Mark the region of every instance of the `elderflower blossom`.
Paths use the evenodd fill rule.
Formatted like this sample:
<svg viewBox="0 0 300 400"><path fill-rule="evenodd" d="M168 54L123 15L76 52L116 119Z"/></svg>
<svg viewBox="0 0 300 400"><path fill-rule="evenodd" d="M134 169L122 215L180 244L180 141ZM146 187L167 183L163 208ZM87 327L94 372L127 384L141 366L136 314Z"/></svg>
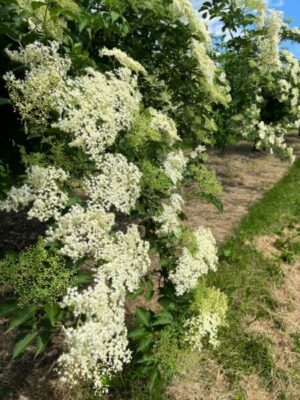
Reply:
<svg viewBox="0 0 300 400"><path fill-rule="evenodd" d="M65 207L68 197L65 193L61 191L57 183L58 182L62 183L68 178L67 174L61 169L57 169L54 167L43 168L38 166L32 166L27 169L27 179L25 184L19 188L12 187L7 196L6 200L0 203L0 210L11 211L17 211L21 208L25 207L31 203L33 204L28 212L28 218L36 218L43 222L48 220L51 218L58 218L61 210Z"/></svg>
<svg viewBox="0 0 300 400"><path fill-rule="evenodd" d="M176 193L171 195L170 204L163 204L163 211L158 217L154 217L153 220L161 224L160 228L156 231L160 235L167 235L173 233L177 238L181 235L181 230L180 223L178 219L178 215L182 210L182 206L184 201L180 195Z"/></svg>
<svg viewBox="0 0 300 400"><path fill-rule="evenodd" d="M210 229L200 228L194 233L198 250L192 253L188 248L184 247L181 255L178 260L175 272L170 274L170 280L174 283L177 295L182 295L187 292L188 292L196 287L200 276L207 273L210 270L215 271L217 268L217 263L218 261L216 243Z"/></svg>
<svg viewBox="0 0 300 400"><path fill-rule="evenodd" d="M53 126L73 135L75 139L68 145L80 148L89 155L92 160L96 162L104 151L113 144L119 132L129 128L139 110L141 96L137 89L137 82L136 77L133 77L129 69L125 68L121 68L114 73L108 73L104 74L96 71L91 68L87 68L85 74L79 77L67 79L63 88L56 93L57 107L60 116L58 122L54 123Z"/></svg>
<svg viewBox="0 0 300 400"><path fill-rule="evenodd" d="M122 370L124 364L129 362L131 354L128 348L127 331L125 323L125 310L124 306L126 291L134 291L138 286L141 278L148 270L150 263L148 254L149 244L141 239L136 226L130 226L125 234L118 232L115 237L113 245L109 247L106 258L108 262L97 268L95 278L95 285L79 293L77 288L70 288L68 293L63 300L62 306L72 307L76 316L85 315L85 321L75 329L71 328L65 329L65 342L68 350L60 357L59 362L62 373L62 379L71 385L75 385L80 380L93 382L94 388L102 393L106 390L105 383L113 374Z"/></svg>
<svg viewBox="0 0 300 400"><path fill-rule="evenodd" d="M258 38L258 45L260 65L263 70L268 72L278 70L281 66L280 56L279 45L281 41L281 37L280 33L283 22L281 13L274 11L273 10L267 19L267 24L266 31L263 36Z"/></svg>
<svg viewBox="0 0 300 400"><path fill-rule="evenodd" d="M154 109L155 108L150 108L149 111L151 116L150 127L151 128L157 131L158 131L162 138L162 140L164 140L172 146L175 142L181 140L181 139L178 135L178 134L175 122L166 115L163 113Z"/></svg>
<svg viewBox="0 0 300 400"><path fill-rule="evenodd" d="M111 299L111 289L107 284L103 276L97 279L93 288L92 286L80 293L76 288L70 288L68 293L63 300L62 306L72 307L75 316L85 315L85 321L80 324L75 328L72 327L64 329L64 340L67 350L59 358L58 363L61 373L61 380L73 386L81 382L91 382L95 390L102 394L107 390L106 385L109 378L114 374L122 370L124 364L130 361L130 352L128 348L127 330L125 323L125 312L123 304L115 301Z"/></svg>
<svg viewBox="0 0 300 400"><path fill-rule="evenodd" d="M201 157L206 150L206 147L202 145L198 145L190 154L190 158L193 159L195 159Z"/></svg>
<svg viewBox="0 0 300 400"><path fill-rule="evenodd" d="M171 6L171 10L173 11L175 18L178 18L184 22L185 24L189 24L196 35L197 35L204 41L207 47L211 43L211 39L205 23L203 19L197 16L192 4L189 0L173 0Z"/></svg>
<svg viewBox="0 0 300 400"><path fill-rule="evenodd" d="M284 140L284 138L287 133L286 128L279 124L275 125L270 125L272 124L266 125L262 120L257 126L258 130L257 135L258 135L258 139L255 146L259 149L268 149L272 155L274 150L282 156L286 158L292 163L295 161L295 157L293 153L293 149L291 147L287 147L287 145Z"/></svg>
<svg viewBox="0 0 300 400"><path fill-rule="evenodd" d="M29 71L26 71L24 79L17 79L13 72L8 72L4 76L11 100L23 119L38 128L46 126L51 112L56 106L55 94L58 89L63 90L64 86L64 80L71 65L70 59L62 57L58 54L59 44L56 42L51 42L47 47L37 41L32 44L27 45L24 49L17 51L5 50L13 61L20 62L29 67Z"/></svg>
<svg viewBox="0 0 300 400"><path fill-rule="evenodd" d="M50 228L47 232L47 241L58 241L62 243L62 247L60 249L60 253L70 258L75 261L85 256L93 257L97 259L101 258L101 251L106 245L110 243L110 239L108 236L114 223L114 215L105 212L105 211L100 205L88 205L87 210L78 204L71 207L71 208L66 214L59 217L56 222L56 226Z"/></svg>
<svg viewBox="0 0 300 400"><path fill-rule="evenodd" d="M197 40L193 39L192 40L190 46L190 53L193 58L197 61L198 65L199 72L204 76L205 80L209 85L213 85L213 82L215 77L216 71L216 66L213 61L209 56L207 53L207 50L204 44Z"/></svg>
<svg viewBox="0 0 300 400"><path fill-rule="evenodd" d="M138 288L142 276L146 274L150 266L149 249L150 248L149 243L141 239L137 225L132 225L128 227L126 234L119 232L116 233L113 239L112 244L102 251L102 258L107 262L99 268L98 275L103 274L107 276L111 283L111 287L116 293L126 295L126 291L132 292Z"/></svg>
<svg viewBox="0 0 300 400"><path fill-rule="evenodd" d="M115 48L114 48L110 50L106 48L104 48L99 52L100 56L105 56L114 57L125 67L135 72L139 72L145 75L147 75L147 73L145 69L141 64L130 57L124 52L119 49Z"/></svg>
<svg viewBox="0 0 300 400"><path fill-rule="evenodd" d="M176 185L178 181L181 181L183 177L183 174L187 164L187 160L181 150L177 150L179 151L169 153L163 165L164 171L165 174L170 178L174 185Z"/></svg>
<svg viewBox="0 0 300 400"><path fill-rule="evenodd" d="M191 346L192 350L200 352L203 346L203 339L207 336L209 342L214 348L219 345L219 341L217 338L219 328L224 324L221 317L219 314L205 311L200 314L189 319L185 323L183 327L187 329L186 336L186 340Z"/></svg>
<svg viewBox="0 0 300 400"><path fill-rule="evenodd" d="M85 180L85 185L87 193L90 197L93 203L98 203L108 210L113 205L117 210L128 214L134 206L140 194L140 185L141 173L138 168L132 163L128 163L127 159L121 154L108 154L110 153L104 155L98 165L101 172Z"/></svg>

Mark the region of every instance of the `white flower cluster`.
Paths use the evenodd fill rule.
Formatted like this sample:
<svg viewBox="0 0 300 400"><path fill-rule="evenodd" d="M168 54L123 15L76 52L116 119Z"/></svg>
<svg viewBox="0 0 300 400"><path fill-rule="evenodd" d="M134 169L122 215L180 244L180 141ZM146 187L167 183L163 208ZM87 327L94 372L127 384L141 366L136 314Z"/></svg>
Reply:
<svg viewBox="0 0 300 400"><path fill-rule="evenodd" d="M163 211L158 217L154 217L153 220L161 224L160 228L156 231L160 235L167 235L173 233L177 237L179 237L181 233L181 225L178 219L178 215L182 210L182 206L184 201L180 195L176 193L171 195L170 204L163 204Z"/></svg>
<svg viewBox="0 0 300 400"><path fill-rule="evenodd" d="M164 173L170 178L174 185L175 185L180 181L182 180L184 171L186 167L187 163L187 159L186 158L181 150L171 152L168 154L163 166L164 168Z"/></svg>
<svg viewBox="0 0 300 400"><path fill-rule="evenodd" d="M128 68L121 68L115 73L109 73L105 74L98 72L91 68L87 68L85 75L75 78L68 78L63 88L56 92L57 110L60 116L58 122L52 125L63 131L71 134L76 137L69 145L79 147L90 156L92 160L97 161L99 157L107 148L113 144L119 132L129 128L139 110L141 96L137 88L137 81Z"/></svg>
<svg viewBox="0 0 300 400"><path fill-rule="evenodd" d="M111 245L104 249L102 257L106 262L99 270L99 273L106 275L106 279L117 294L122 296L125 302L126 291L133 292L139 285L141 277L146 274L150 266L149 249L149 243L145 241L141 240L137 225L133 225L128 227L126 235L119 231L115 234Z"/></svg>
<svg viewBox="0 0 300 400"><path fill-rule="evenodd" d="M167 142L168 144L172 146L175 142L181 140L181 139L178 134L175 122L171 119L165 114L152 108L148 108L150 113L152 118L151 117L150 127L155 130L159 133L163 141Z"/></svg>
<svg viewBox="0 0 300 400"><path fill-rule="evenodd" d="M141 173L138 168L132 163L128 163L127 158L120 154L110 154L108 153L101 157L98 163L101 172L87 179L85 183L85 188L93 203L101 204L105 209L109 210L111 206L114 206L117 210L128 214L134 206L140 194L140 185Z"/></svg>
<svg viewBox="0 0 300 400"><path fill-rule="evenodd" d="M80 293L75 289L70 289L62 304L64 306L73 307L75 316L84 315L85 319L76 329L72 328L65 329L65 340L68 350L60 357L59 362L63 372L63 379L73 386L80 380L88 380L93 382L95 389L102 393L105 388L105 382L112 374L122 370L123 364L130 361L130 351L128 350L127 331L125 323L125 312L124 303L127 290L132 291L138 287L142 275L146 273L151 261L148 256L149 248L148 243L141 240L136 226L130 226L126 234L119 232L107 250L106 263L97 269L96 274L95 285Z"/></svg>
<svg viewBox="0 0 300 400"><path fill-rule="evenodd" d="M199 314L187 320L184 326L187 330L186 335L186 340L191 346L192 350L196 351L201 352L203 345L203 339L207 337L209 342L213 347L217 347L219 344L219 340L217 339L218 331L220 327L223 323L222 319L219 314L205 311Z"/></svg>
<svg viewBox="0 0 300 400"><path fill-rule="evenodd" d="M23 63L29 67L24 79L17 79L13 72L9 72L4 76L11 100L23 119L37 126L45 126L48 120L50 112L56 107L55 94L58 89L63 90L65 77L71 65L70 59L61 57L58 53L59 44L56 42L51 42L48 47L38 42L26 46L25 48L19 51L6 51L10 58L14 61Z"/></svg>
<svg viewBox="0 0 300 400"><path fill-rule="evenodd" d="M267 72L274 71L278 70L281 66L280 54L279 47L281 40L281 36L280 34L283 23L282 15L280 12L272 11L270 15L265 16L263 12L259 14L259 19L257 25L261 28L265 28L265 33L260 37L258 39L259 63L262 70ZM266 27L264 26L266 23Z"/></svg>
<svg viewBox="0 0 300 400"><path fill-rule="evenodd" d="M50 228L47 232L47 241L59 241L62 245L60 250L61 254L69 257L75 261L85 256L92 257L96 259L101 259L101 251L112 241L108 236L114 223L114 214L106 213L104 209L98 205L89 205L86 209L79 205L74 205L66 214L61 216L57 219L55 228Z"/></svg>
<svg viewBox="0 0 300 400"><path fill-rule="evenodd" d="M280 94L279 101L285 101L289 102L289 106L291 107L291 111L297 116L299 111L295 108L299 105L299 96L300 74L300 67L299 62L289 51L285 50L282 53L283 64L282 67L282 73L285 78L278 81L279 87L279 92Z"/></svg>
<svg viewBox="0 0 300 400"><path fill-rule="evenodd" d="M110 50L106 48L103 48L100 52L100 56L104 56L115 57L119 62L121 64L132 71L141 73L145 75L147 74L146 70L144 68L141 64L130 57L125 53L119 49L115 48L114 48Z"/></svg>
<svg viewBox="0 0 300 400"><path fill-rule="evenodd" d="M129 128L139 111L141 96L137 88L137 77L132 75L130 68L120 68L114 73L110 72L105 74L98 72L91 68L87 68L84 75L76 78L66 77L71 65L70 59L61 57L58 52L59 46L58 42L52 42L48 47L36 42L19 51L7 51L8 55L15 61L25 63L30 68L23 79L17 79L11 71L4 76L9 91L10 97L24 120L43 127L48 121L50 113L54 111L59 112L59 120L51 125L76 137L70 142L70 146L79 147L90 156L96 162L100 156L107 148L113 144L119 132ZM131 68L138 68L139 63L133 64L135 62L123 52L119 53L115 48L114 53L131 64Z"/></svg>
<svg viewBox="0 0 300 400"><path fill-rule="evenodd" d="M43 168L38 166L31 166L27 171L27 176L26 183L22 186L20 188L12 187L8 193L6 200L0 203L0 209L7 211L17 211L21 208L25 207L31 203L33 203L28 213L28 218L36 218L43 222L53 218L58 218L61 210L65 207L68 197L59 187L58 182L62 183L66 180L68 176L63 170L52 167Z"/></svg>
<svg viewBox="0 0 300 400"><path fill-rule="evenodd" d="M211 39L208 31L203 19L197 16L196 12L193 7L193 6L189 0L173 0L171 5L171 9L173 12L175 17L181 20L190 26L194 33L198 36L204 41L206 45L210 45Z"/></svg>
<svg viewBox="0 0 300 400"><path fill-rule="evenodd" d="M86 320L76 328L69 328L65 329L65 344L68 350L62 354L58 361L62 374L61 380L66 382L72 386L85 381L92 382L95 390L101 394L106 391L107 379L114 373L121 371L124 363L130 362L130 353L128 349L127 332L125 322L125 317L124 308L111 299L111 289L106 283L102 276L96 280L95 286L88 289L81 293L74 289L70 289L68 294L63 301L62 306L73 307L75 316L84 315Z"/></svg>
<svg viewBox="0 0 300 400"><path fill-rule="evenodd" d="M258 140L255 146L259 149L268 149L272 154L274 150L288 159L292 164L295 160L295 157L293 153L293 148L287 146L285 142L285 136L287 132L286 128L279 124L274 125L266 125L262 120L258 125Z"/></svg>
<svg viewBox="0 0 300 400"><path fill-rule="evenodd" d="M215 79L216 70L216 66L213 61L209 56L207 53L207 50L204 44L199 41L195 39L192 39L190 46L190 48L191 56L197 60L199 72L204 76L205 80L209 85L213 85L214 77Z"/></svg>
<svg viewBox="0 0 300 400"><path fill-rule="evenodd" d="M291 83L287 82L285 79L281 79L278 81L280 93L279 101L283 102L288 100L290 92L292 88L292 87Z"/></svg>
<svg viewBox="0 0 300 400"><path fill-rule="evenodd" d="M192 159L196 159L201 157L206 150L206 147L203 145L198 145L190 154L190 158Z"/></svg>
<svg viewBox="0 0 300 400"><path fill-rule="evenodd" d="M200 228L194 233L197 246L197 250L192 254L190 250L185 247L181 255L178 260L175 272L170 274L170 278L175 286L177 295L182 295L187 292L188 292L196 287L200 276L207 273L210 270L215 271L217 268L217 263L218 261L216 243L210 229Z"/></svg>
<svg viewBox="0 0 300 400"><path fill-rule="evenodd" d="M216 79L217 73L217 67L213 60L210 57L207 51L205 44L196 39L192 39L189 48L189 57L196 60L198 73L196 78L200 79L202 84L205 88L207 92L210 96L212 100L218 102L222 104L227 104L231 100L229 83L225 79L225 82L221 82L222 78L219 80L221 84L218 84Z"/></svg>

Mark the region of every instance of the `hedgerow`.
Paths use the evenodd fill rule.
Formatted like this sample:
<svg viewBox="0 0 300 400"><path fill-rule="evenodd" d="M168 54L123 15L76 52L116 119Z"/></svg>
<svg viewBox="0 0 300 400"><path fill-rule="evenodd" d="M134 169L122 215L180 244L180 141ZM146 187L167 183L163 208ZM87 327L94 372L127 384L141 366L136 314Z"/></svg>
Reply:
<svg viewBox="0 0 300 400"><path fill-rule="evenodd" d="M35 219L46 225L45 235L35 245L14 256L7 254L0 266L3 273L0 282L8 286L8 301L0 306L1 315L9 317L9 330L20 329L22 336L17 338L13 352L15 358L33 344L39 356L59 331L63 335L64 347L57 363L60 379L71 387L88 384L99 395L103 395L128 363L132 363L138 376L146 377L150 392L156 389L172 360L165 356L166 337L178 347L201 351L203 344L218 345L218 328L226 324L227 297L215 289L199 285L200 277L217 269L218 258L216 242L208 228L200 227L192 232L184 224L182 188L195 182L197 195L223 208L216 195L222 190L214 172L204 167L206 147L215 142L217 133L228 137L242 127L242 135L256 143L257 147L275 150L293 160L292 152L284 142L283 122L295 123L299 120L298 63L288 54L279 52L281 20L275 13L266 16L266 22L261 22L261 14L255 14L257 28L255 36L249 29L251 59L243 57L243 62L254 73L249 76L256 85L239 87L240 76L234 72L245 65L237 62L237 53L230 50L218 57L205 25L188 0L148 1L121 0L103 1L11 1L1 5L1 43L7 63L1 63L1 102L9 117L3 139L5 151L1 173L5 178L1 190L0 210L7 212L26 210L28 219ZM284 117L274 123L260 118L267 109L268 96L282 104ZM134 312L127 311L128 298L143 295L144 299ZM274 60L266 75L264 58ZM279 78L287 80L278 92ZM155 299L156 307L151 307L150 299ZM256 103L250 102L255 93Z"/></svg>

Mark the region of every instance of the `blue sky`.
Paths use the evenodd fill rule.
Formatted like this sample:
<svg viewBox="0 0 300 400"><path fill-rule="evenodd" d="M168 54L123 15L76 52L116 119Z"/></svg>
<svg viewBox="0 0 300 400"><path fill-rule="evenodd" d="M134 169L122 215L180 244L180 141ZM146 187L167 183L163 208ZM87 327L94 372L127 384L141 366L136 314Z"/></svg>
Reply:
<svg viewBox="0 0 300 400"><path fill-rule="evenodd" d="M267 0L268 7L275 9L284 13L285 18L291 18L292 22L291 21L291 26L300 27L300 0ZM296 57L300 59L300 44L285 42L282 47L288 47L289 50L294 53ZM213 21L209 23L210 31L217 34L222 32L220 32L221 27L218 21ZM204 0L191 0L195 8L199 9L201 5Z"/></svg>

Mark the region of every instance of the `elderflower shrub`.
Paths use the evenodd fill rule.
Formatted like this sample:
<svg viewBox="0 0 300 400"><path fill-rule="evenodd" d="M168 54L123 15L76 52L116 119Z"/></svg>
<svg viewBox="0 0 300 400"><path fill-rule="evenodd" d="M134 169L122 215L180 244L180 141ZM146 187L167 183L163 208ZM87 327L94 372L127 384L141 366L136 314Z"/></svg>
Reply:
<svg viewBox="0 0 300 400"><path fill-rule="evenodd" d="M184 247L182 251L182 255L178 258L176 270L170 274L170 278L175 286L177 295L182 295L185 293L190 291L195 288L201 275L208 273L209 270L216 271L218 261L216 243L210 229L200 228L194 233L197 244L197 250L192 253L188 248Z"/></svg>
<svg viewBox="0 0 300 400"><path fill-rule="evenodd" d="M86 180L85 188L87 193L90 197L92 202L101 204L107 211L113 206L119 211L128 214L135 205L136 201L140 195L140 184L141 174L137 166L132 163L128 163L127 159L121 154L110 154L106 153L98 162L98 166L101 172L96 175L92 176Z"/></svg>
<svg viewBox="0 0 300 400"><path fill-rule="evenodd" d="M221 327L226 325L226 318L228 306L226 295L219 291L218 289L206 287L204 283L198 285L194 295L193 303L190 309L196 314L186 321L184 325L187 330L185 335L185 339L194 351L201 351L203 346L204 340L208 338L208 342L214 347L219 346L218 332Z"/></svg>
<svg viewBox="0 0 300 400"><path fill-rule="evenodd" d="M183 200L178 194L177 185L185 183L193 174L187 171L191 166L202 162L202 147L195 148L196 158L187 158L179 147L180 137L175 123L161 104L155 109L151 100L142 97L139 84L150 87L152 80L144 77L144 67L121 51L103 49L101 63L95 60L84 65L80 57L80 70L75 62L70 65L69 59L60 54L64 49L47 50L51 56L43 57L24 47L32 60L26 64L27 71L24 77L19 79L21 97L25 94L21 90L28 74L52 67L52 54L58 64L66 65L56 85L50 85L44 90L50 101L44 115L37 105L38 98L28 98L34 112L22 117L28 125L29 138L38 121L42 120L36 147L38 151L23 150L21 159L28 165L27 180L21 188L11 189L6 200L1 205L5 210L17 209L32 203L28 217L35 215L44 221L50 219L45 241L58 256L75 266L80 282L80 268L86 260L90 261L93 282L82 289L71 285L60 304L73 316L64 324L65 351L58 361L62 379L70 385L76 385L83 381L93 385L99 396L103 394L114 374L119 372L132 357L127 336L126 311L127 294L139 292L146 285L150 287L153 273L160 275L161 286L166 285L174 290L172 295L181 295L193 289L201 275L216 268L217 261L215 243L209 232L202 228L194 233L188 232L181 224ZM158 251L162 262L171 267L152 270L149 254ZM121 67L111 67L105 64L107 56L116 58ZM153 323L159 316L140 309ZM160 327L153 324L154 340ZM22 115L22 107L15 103L16 110ZM47 152L47 145L60 149ZM21 51L12 56L21 61ZM140 357L137 351L133 356L134 362ZM40 163L43 167L32 166L33 162ZM68 189L68 196L63 191L62 185ZM207 125L214 128L214 123L210 120ZM66 163L62 162L63 155L67 155ZM176 319L176 312L170 317ZM35 44L39 48L45 45ZM177 110L172 106L169 110Z"/></svg>
<svg viewBox="0 0 300 400"><path fill-rule="evenodd" d="M4 260L0 261L0 283L9 285L12 289L18 301L20 308L32 304L42 304L59 301L62 298L72 284L72 279L74 270L68 266L66 260L60 255L51 253L45 246L45 241L40 239L37 244L21 252L19 256L8 255Z"/></svg>
<svg viewBox="0 0 300 400"><path fill-rule="evenodd" d="M68 177L66 173L61 169L57 169L54 167L50 167L45 168L37 166L31 166L27 171L26 183L19 188L13 187L9 191L5 200L0 203L0 210L11 211L16 211L27 206L32 203L28 215L29 218L36 218L42 222L46 221L52 218L57 218L68 200L68 196L60 188L58 183L62 184Z"/></svg>

